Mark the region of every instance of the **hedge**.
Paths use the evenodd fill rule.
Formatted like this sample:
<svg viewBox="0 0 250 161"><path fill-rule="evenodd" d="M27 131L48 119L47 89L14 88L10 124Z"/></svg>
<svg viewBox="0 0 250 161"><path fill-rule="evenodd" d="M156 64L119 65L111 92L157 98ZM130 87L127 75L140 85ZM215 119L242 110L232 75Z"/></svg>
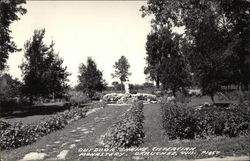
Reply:
<svg viewBox="0 0 250 161"><path fill-rule="evenodd" d="M132 104L130 109L124 114L120 117L118 121L108 128L107 132L102 136L101 135L100 141L101 145L105 146L106 147L115 147L128 148L132 146L137 146L143 142L144 135L143 126L144 117L143 112L143 103L141 102L136 102Z"/></svg>

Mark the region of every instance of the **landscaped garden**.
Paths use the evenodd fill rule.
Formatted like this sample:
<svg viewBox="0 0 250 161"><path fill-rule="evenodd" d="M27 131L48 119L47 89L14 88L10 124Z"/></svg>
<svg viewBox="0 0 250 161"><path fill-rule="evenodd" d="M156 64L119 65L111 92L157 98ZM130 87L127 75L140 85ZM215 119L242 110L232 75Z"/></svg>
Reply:
<svg viewBox="0 0 250 161"><path fill-rule="evenodd" d="M250 137L250 67L250 27L250 2L245 0L205 0L150 0L146 2L97 2L102 4L90 2L30 2L25 6L26 0L0 0L0 161L55 160L110 160L125 161L136 160L189 160L196 161L219 160L249 161ZM33 31L22 31L22 26ZM55 10L51 11L50 7L56 4ZM20 43L24 44L23 48L17 47ZM20 19L20 24L13 23ZM36 29L42 24L44 28ZM51 37L49 44L47 35ZM112 13L111 17L106 16ZM22 16L27 13L27 17Z"/></svg>
<svg viewBox="0 0 250 161"><path fill-rule="evenodd" d="M196 97L196 103L193 103L167 99L166 95L162 97L157 97L158 103L148 103L141 101L127 104L122 104L111 102L107 105L101 101L97 103L83 107L77 107L58 112L45 117L41 117L37 122L27 122L23 125L20 123L9 124L6 122L1 121L1 145L3 160L37 159L48 160L52 159L81 160L108 160L112 159L121 160L144 160L193 159L217 157L232 157L244 160L248 154L249 142L249 107L246 100L237 104L232 104L227 107L221 107L207 104L203 102L206 97ZM192 96L182 100L189 100ZM36 118L36 115L27 117ZM203 104L201 108L201 101Z"/></svg>

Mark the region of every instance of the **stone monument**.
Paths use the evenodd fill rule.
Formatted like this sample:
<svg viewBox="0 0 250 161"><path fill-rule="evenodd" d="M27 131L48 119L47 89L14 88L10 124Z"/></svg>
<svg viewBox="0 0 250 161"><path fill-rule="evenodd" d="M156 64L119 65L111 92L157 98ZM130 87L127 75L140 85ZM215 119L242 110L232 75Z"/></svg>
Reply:
<svg viewBox="0 0 250 161"><path fill-rule="evenodd" d="M124 84L125 89L125 93L130 93L129 88L129 82L127 81L125 81Z"/></svg>

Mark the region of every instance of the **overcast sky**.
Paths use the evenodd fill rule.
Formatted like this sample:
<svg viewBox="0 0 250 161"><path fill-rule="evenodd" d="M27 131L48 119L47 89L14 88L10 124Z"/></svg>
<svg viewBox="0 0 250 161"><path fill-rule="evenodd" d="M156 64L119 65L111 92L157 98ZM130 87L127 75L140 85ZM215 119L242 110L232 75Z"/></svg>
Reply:
<svg viewBox="0 0 250 161"><path fill-rule="evenodd" d="M103 73L103 77L109 84L118 79L112 79L111 74L114 70L113 65L122 55L126 56L131 66L130 70L133 74L129 77L130 83L141 83L145 82L144 68L146 64L145 59L145 49L146 37L150 30L150 18L142 18L139 10L141 6L146 4L146 1L137 1L133 2L125 1L71 1L73 2L67 1L28 1L24 6L28 11L25 15L20 16L20 20L15 22L11 25L12 35L13 39L19 48L23 48L25 42L32 37L34 30L45 28L45 42L48 46L52 40L55 42L55 50L64 60L64 65L68 67L68 71L73 74L69 77L71 86L77 83L78 68L80 63L86 63L87 57L91 56L97 64L97 66ZM21 72L18 66L21 64L23 57L23 51L11 54L8 62L9 68L9 73L15 77L21 78Z"/></svg>

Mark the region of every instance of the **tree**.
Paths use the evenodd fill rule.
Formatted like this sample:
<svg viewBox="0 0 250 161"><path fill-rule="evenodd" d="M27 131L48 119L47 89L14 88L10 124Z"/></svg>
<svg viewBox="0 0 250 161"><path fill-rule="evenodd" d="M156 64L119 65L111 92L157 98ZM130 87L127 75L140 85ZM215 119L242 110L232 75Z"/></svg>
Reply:
<svg viewBox="0 0 250 161"><path fill-rule="evenodd" d="M125 56L121 56L121 58L116 62L115 63L113 66L115 69L114 73L110 75L113 77L111 78L119 78L121 83L121 86L123 86L123 82L127 80L128 76L132 74L129 71L130 66L128 62L128 61Z"/></svg>
<svg viewBox="0 0 250 161"><path fill-rule="evenodd" d="M22 15L26 13L26 9L24 9L21 5L27 2L25 1L27 0L2 0L4 1L0 1L0 71L4 70L8 57L9 57L9 53L12 53L18 51L16 44L12 41L12 37L10 35L11 31L9 28L10 24L15 21L19 20L18 14L20 14Z"/></svg>
<svg viewBox="0 0 250 161"><path fill-rule="evenodd" d="M85 66L82 62L79 67L79 71L78 80L79 80L78 89L82 91L88 95L88 97L92 99L96 91L101 91L105 89L105 82L102 77L102 73L101 71L97 69L97 66L93 59L90 56L87 60L87 62Z"/></svg>
<svg viewBox="0 0 250 161"><path fill-rule="evenodd" d="M69 87L67 84L68 80L67 77L71 74L67 72L67 67L63 67L63 59L59 57L59 55L55 53L53 48L54 44L53 41L50 46L50 50L46 53L47 57L45 60L45 65L47 68L48 69L44 72L44 76L45 78L48 91L48 94L52 94L53 100L56 96L56 98L62 98L66 92Z"/></svg>
<svg viewBox="0 0 250 161"><path fill-rule="evenodd" d="M147 57L146 56L147 67L145 67L144 74L148 75L150 78L156 82L156 87L159 88L160 84L160 78L161 72L160 67L162 62L161 57L162 59L162 54L163 52L161 47L164 40L165 39L161 39L160 41L160 36L159 32L155 31L156 32L151 32L147 37L146 47L146 51Z"/></svg>
<svg viewBox="0 0 250 161"><path fill-rule="evenodd" d="M3 102L7 101L15 97L16 97L20 96L20 92L21 82L17 79L13 79L11 75L7 74L5 74L0 77L0 105Z"/></svg>
<svg viewBox="0 0 250 161"><path fill-rule="evenodd" d="M120 82L115 81L111 83L113 84L112 85L114 86L115 90L121 90L121 84L118 83Z"/></svg>
<svg viewBox="0 0 250 161"><path fill-rule="evenodd" d="M249 55L249 29L249 2L245 1L231 0L227 1L221 0L216 1L212 0L205 1L201 0L185 0L187 1L178 0L174 1L170 0L149 0L147 6L142 6L141 9L143 16L151 14L155 16L151 22L154 30L164 27L172 28L181 26L185 26L185 37L189 44L189 49L190 53L186 52L193 73L201 86L204 93L210 95L213 101L213 95L220 90L221 85L230 83L231 82L235 82L235 76L238 75L238 80L246 87L250 79L245 75L249 75L249 61L245 61ZM233 43L235 46L231 47Z"/></svg>
<svg viewBox="0 0 250 161"><path fill-rule="evenodd" d="M61 97L64 93L67 87L66 82L67 82L67 78L70 74L66 71L67 67L62 67L63 60L57 56L59 55L54 53L53 47L54 45L53 41L49 47L43 43L43 39L45 34L45 29L40 30L35 30L32 39L28 40L24 45L25 51L24 56L25 60L23 62L20 67L22 71L22 75L24 82L22 89L22 93L26 96L28 96L30 100L30 104L33 104L33 100L38 97L49 98L56 96L57 97Z"/></svg>
<svg viewBox="0 0 250 161"><path fill-rule="evenodd" d="M182 52L181 45L182 45L181 36L172 32L168 27L163 27L153 32L148 36L148 40L146 44L147 55L146 59L148 64L148 69L150 69L150 75L154 80L156 77L156 82L159 81L156 86L159 86L159 82L161 82L163 89L172 89L174 96L176 92L180 87L184 92L184 88L190 85L189 73L184 56Z"/></svg>

